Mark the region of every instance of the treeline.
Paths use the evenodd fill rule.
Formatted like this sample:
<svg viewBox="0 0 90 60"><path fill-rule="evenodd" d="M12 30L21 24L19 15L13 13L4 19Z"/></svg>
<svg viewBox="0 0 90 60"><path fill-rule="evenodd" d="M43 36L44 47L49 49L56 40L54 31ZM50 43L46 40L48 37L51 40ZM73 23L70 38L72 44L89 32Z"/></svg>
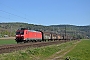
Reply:
<svg viewBox="0 0 90 60"><path fill-rule="evenodd" d="M90 38L90 26L82 26L68 25L55 25L47 26L39 25L24 23L16 22L14 23L0 23L0 37L4 37L6 35L11 36L15 36L15 33L17 29L22 28L27 28L31 30L45 31L47 31L50 32L48 31L55 33L61 34L61 36L65 36L65 35L70 37L77 38Z"/></svg>

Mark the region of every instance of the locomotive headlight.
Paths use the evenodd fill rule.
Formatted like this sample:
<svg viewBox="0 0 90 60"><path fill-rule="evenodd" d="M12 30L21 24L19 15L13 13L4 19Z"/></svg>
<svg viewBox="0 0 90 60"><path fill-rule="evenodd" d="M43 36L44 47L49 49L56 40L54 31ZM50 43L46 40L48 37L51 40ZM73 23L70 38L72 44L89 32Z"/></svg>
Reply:
<svg viewBox="0 0 90 60"><path fill-rule="evenodd" d="M25 35L20 35L23 36Z"/></svg>

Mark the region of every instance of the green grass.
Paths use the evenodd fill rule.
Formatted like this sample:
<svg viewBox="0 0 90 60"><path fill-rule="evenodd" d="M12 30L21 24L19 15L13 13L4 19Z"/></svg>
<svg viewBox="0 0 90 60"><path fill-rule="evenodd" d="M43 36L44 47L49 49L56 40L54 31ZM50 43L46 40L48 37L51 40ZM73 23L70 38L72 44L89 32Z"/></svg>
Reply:
<svg viewBox="0 0 90 60"><path fill-rule="evenodd" d="M69 56L71 59L72 60L90 60L90 40L82 40L74 49L67 54L66 53L65 57Z"/></svg>
<svg viewBox="0 0 90 60"><path fill-rule="evenodd" d="M56 45L52 45L38 48L29 48L24 50L11 53L5 54L0 54L0 60L46 60L52 56L52 55L61 50L66 51L67 49L67 52L69 48L70 50L70 47L74 46L76 44L72 44L76 42L77 41L72 41L70 42L64 43ZM68 53L63 57L61 57L65 59L68 55L69 56L71 60L90 60L90 40L84 40L86 39L83 40L77 44L73 50ZM15 40L1 40L0 44L15 44L16 43ZM59 54L57 55L63 54L63 52Z"/></svg>
<svg viewBox="0 0 90 60"><path fill-rule="evenodd" d="M13 39L0 39L0 45L12 44L16 44L16 41Z"/></svg>
<svg viewBox="0 0 90 60"><path fill-rule="evenodd" d="M48 58L57 52L66 48L73 45L74 42L77 42L75 41L71 41L73 42L69 42L56 45L52 45L38 48L29 48L25 50L15 52L6 54L1 54L0 56L0 60L47 60L47 58Z"/></svg>

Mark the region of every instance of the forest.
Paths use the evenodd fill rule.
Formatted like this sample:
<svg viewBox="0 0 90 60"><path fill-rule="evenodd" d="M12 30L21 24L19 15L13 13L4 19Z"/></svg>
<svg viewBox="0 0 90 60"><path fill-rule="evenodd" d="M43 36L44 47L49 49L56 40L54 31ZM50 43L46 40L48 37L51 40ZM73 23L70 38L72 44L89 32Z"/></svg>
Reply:
<svg viewBox="0 0 90 60"><path fill-rule="evenodd" d="M85 26L81 26L69 25L52 25L48 26L40 25L32 24L17 22L12 22L8 23L0 23L0 37L5 37L3 36L8 35L10 37L15 37L15 34L17 33L15 33L17 29L23 28L27 28L31 30L41 31L50 32L57 33L61 35L62 36L66 35L67 36L72 36L74 38L78 38L83 39L90 38L90 25Z"/></svg>

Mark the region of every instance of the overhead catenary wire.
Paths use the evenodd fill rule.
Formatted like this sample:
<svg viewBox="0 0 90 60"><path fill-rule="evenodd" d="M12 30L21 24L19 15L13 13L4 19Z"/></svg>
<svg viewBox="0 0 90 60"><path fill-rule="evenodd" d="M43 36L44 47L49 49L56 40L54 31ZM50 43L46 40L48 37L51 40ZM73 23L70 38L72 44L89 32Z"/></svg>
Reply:
<svg viewBox="0 0 90 60"><path fill-rule="evenodd" d="M13 20L13 19L1 16L0 17L6 19Z"/></svg>
<svg viewBox="0 0 90 60"><path fill-rule="evenodd" d="M11 7L0 2L0 4L1 4L7 8L11 9L15 11L23 14L24 15L28 15L23 13L22 12L15 9Z"/></svg>
<svg viewBox="0 0 90 60"><path fill-rule="evenodd" d="M12 16L17 17L22 19L25 20L27 21L25 22L32 21L33 23L33 20L31 20L30 17L34 19L35 20L37 20L37 18L32 17L26 14L25 14L18 10L13 8L14 7L11 7L0 2L0 4L9 9L16 12L20 12L18 13L23 15L23 16L13 13L6 11L2 9L0 9L1 12L6 13L10 15L9 17L9 18L13 18L11 17L10 16ZM28 16L29 18L27 18Z"/></svg>
<svg viewBox="0 0 90 60"><path fill-rule="evenodd" d="M0 10L0 11L8 14L11 15L21 18L26 20L30 20L24 17L22 17L18 15L12 13L2 10Z"/></svg>

